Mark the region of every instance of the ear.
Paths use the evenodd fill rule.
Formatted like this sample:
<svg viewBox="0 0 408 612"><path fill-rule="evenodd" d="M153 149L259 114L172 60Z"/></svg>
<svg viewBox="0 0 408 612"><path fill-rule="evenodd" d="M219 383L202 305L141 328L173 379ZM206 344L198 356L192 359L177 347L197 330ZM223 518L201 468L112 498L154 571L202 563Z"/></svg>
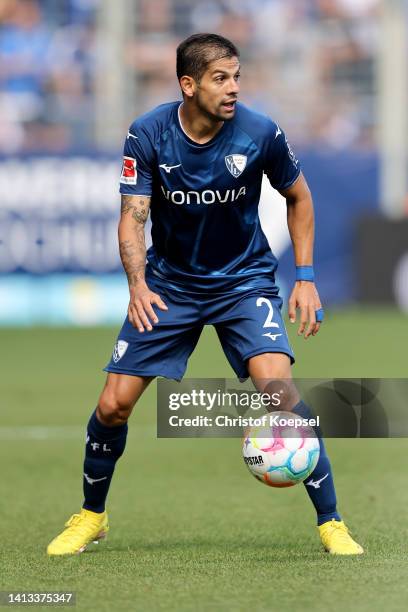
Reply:
<svg viewBox="0 0 408 612"><path fill-rule="evenodd" d="M180 79L180 86L184 95L189 98L192 98L195 93L197 88L195 80L192 77L188 76L182 76Z"/></svg>

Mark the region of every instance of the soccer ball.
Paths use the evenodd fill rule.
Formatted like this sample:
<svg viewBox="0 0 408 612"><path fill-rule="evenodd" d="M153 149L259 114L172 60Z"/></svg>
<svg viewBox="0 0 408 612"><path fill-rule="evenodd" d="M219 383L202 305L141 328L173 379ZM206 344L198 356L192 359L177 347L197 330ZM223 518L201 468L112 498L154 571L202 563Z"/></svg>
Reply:
<svg viewBox="0 0 408 612"><path fill-rule="evenodd" d="M308 425L297 427L287 424L288 419L298 418L296 414L289 412L282 411L268 414L268 424L249 428L246 432L243 443L243 454L244 460L249 470L258 480L272 487L289 487L305 480L313 471L318 461L320 452L319 441L312 427ZM271 418L276 415L279 421L279 425L270 424Z"/></svg>

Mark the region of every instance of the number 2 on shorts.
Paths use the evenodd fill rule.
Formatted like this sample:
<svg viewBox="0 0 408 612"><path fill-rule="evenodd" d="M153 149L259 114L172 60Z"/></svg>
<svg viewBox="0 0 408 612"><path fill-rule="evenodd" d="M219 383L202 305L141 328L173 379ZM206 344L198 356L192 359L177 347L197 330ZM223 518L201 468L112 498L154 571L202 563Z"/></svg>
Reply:
<svg viewBox="0 0 408 612"><path fill-rule="evenodd" d="M268 314L266 319L263 325L263 328L279 328L278 324L272 321L273 317L273 306L270 300L264 297L259 297L256 302L256 307L260 307L264 304L266 304L269 310L268 309Z"/></svg>

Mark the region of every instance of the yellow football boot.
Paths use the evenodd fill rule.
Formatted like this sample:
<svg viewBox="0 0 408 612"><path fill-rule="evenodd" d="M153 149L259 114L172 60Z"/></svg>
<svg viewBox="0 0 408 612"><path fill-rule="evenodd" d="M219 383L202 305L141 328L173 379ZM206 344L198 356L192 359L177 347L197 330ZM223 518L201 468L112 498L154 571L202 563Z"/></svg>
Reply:
<svg viewBox="0 0 408 612"><path fill-rule="evenodd" d="M97 543L100 539L105 538L109 529L107 512L97 513L82 508L80 513L72 515L65 525L66 529L50 542L47 548L48 555L61 555L78 554L85 550L89 543L93 542Z"/></svg>
<svg viewBox="0 0 408 612"><path fill-rule="evenodd" d="M348 530L343 521L338 521L334 519L322 524L318 528L321 540L326 551L331 554L340 555L354 555L363 554L364 550L358 543L353 540Z"/></svg>

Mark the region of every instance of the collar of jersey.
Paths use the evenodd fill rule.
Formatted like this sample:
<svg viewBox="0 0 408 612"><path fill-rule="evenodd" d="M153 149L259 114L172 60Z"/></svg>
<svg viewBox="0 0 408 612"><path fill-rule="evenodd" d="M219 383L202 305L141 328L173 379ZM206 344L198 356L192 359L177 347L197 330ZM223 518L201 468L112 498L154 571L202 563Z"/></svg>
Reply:
<svg viewBox="0 0 408 612"><path fill-rule="evenodd" d="M207 142L202 144L197 142L193 140L187 135L182 126L180 116L180 109L183 102L178 105L176 112L176 124L180 132L184 138L187 142L189 144L198 148L204 148L212 146L224 133L226 131L228 122L224 122L222 127L217 133L211 140Z"/></svg>

